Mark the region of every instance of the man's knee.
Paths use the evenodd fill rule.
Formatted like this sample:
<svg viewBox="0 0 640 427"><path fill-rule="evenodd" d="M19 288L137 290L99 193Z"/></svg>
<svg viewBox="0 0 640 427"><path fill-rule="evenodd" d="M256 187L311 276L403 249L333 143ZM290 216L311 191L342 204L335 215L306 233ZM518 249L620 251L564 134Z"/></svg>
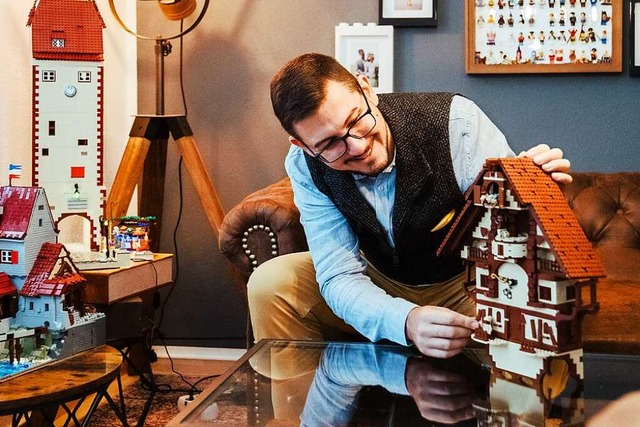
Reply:
<svg viewBox="0 0 640 427"><path fill-rule="evenodd" d="M249 303L258 302L262 304L270 302L278 295L290 292L296 281L296 265L289 259L285 256L280 256L267 261L256 268L248 280L247 289Z"/></svg>

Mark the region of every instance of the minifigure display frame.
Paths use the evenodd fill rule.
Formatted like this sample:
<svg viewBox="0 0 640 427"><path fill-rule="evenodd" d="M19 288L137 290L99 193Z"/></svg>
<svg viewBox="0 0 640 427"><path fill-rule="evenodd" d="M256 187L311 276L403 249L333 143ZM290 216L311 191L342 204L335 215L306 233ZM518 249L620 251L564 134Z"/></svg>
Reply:
<svg viewBox="0 0 640 427"><path fill-rule="evenodd" d="M391 25L399 27L437 27L437 0L379 0L379 18L378 23L382 25Z"/></svg>
<svg viewBox="0 0 640 427"><path fill-rule="evenodd" d="M629 48L629 73L633 76L640 76L640 0L630 0L630 11L629 40L630 41Z"/></svg>
<svg viewBox="0 0 640 427"><path fill-rule="evenodd" d="M368 76L369 82L376 93L387 93L393 91L393 67L394 27L390 25L363 24L355 23L351 25L341 23L335 27L335 56L336 60L355 75L362 73ZM358 62L362 62L358 56L361 49L366 56L362 64L363 70L359 71ZM373 55L371 61L368 60L370 54ZM373 74L369 75L370 70Z"/></svg>
<svg viewBox="0 0 640 427"><path fill-rule="evenodd" d="M547 73L613 73L622 71L622 26L623 4L621 0L465 0L465 70L467 74L524 74Z"/></svg>

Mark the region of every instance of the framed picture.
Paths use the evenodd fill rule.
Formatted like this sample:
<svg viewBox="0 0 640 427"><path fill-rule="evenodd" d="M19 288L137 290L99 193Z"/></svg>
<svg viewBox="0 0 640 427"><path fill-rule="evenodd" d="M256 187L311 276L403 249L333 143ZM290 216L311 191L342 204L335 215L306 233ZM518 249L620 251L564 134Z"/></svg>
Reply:
<svg viewBox="0 0 640 427"><path fill-rule="evenodd" d="M629 32L630 36L629 61L629 65L630 75L640 76L640 0L630 0L630 21Z"/></svg>
<svg viewBox="0 0 640 427"><path fill-rule="evenodd" d="M338 61L355 75L365 74L374 89L378 93L393 92L393 26L369 24L368 25L356 24L351 25L341 24L335 27L335 56Z"/></svg>
<svg viewBox="0 0 640 427"><path fill-rule="evenodd" d="M535 73L577 73L622 72L622 0L466 0L465 11L466 30L465 69L468 74Z"/></svg>
<svg viewBox="0 0 640 427"><path fill-rule="evenodd" d="M437 26L437 0L379 0L379 24L399 26L416 26L433 27Z"/></svg>

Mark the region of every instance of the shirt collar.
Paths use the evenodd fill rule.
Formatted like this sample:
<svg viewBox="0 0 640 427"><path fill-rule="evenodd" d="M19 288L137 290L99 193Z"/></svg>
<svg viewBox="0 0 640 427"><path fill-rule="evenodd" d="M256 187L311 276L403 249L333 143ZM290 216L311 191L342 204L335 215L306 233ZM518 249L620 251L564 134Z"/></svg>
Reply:
<svg viewBox="0 0 640 427"><path fill-rule="evenodd" d="M389 173L395 168L396 162L396 151L394 146L394 154L393 158L391 162L381 173ZM375 178L370 176L356 173L352 173L353 176L356 181L359 180L366 178Z"/></svg>

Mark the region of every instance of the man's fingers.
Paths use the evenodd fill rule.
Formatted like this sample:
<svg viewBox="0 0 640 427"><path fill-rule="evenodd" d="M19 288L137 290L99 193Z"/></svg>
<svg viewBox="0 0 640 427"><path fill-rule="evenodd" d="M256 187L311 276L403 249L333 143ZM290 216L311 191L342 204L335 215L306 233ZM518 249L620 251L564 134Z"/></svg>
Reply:
<svg viewBox="0 0 640 427"><path fill-rule="evenodd" d="M479 326L477 321L475 318L469 317L448 309L441 307L430 307L430 310L424 312L424 320L434 324L453 326L457 326L474 330Z"/></svg>
<svg viewBox="0 0 640 427"><path fill-rule="evenodd" d="M519 157L527 157L532 158L539 154L550 150L550 147L546 144L540 144L538 145L520 153Z"/></svg>

